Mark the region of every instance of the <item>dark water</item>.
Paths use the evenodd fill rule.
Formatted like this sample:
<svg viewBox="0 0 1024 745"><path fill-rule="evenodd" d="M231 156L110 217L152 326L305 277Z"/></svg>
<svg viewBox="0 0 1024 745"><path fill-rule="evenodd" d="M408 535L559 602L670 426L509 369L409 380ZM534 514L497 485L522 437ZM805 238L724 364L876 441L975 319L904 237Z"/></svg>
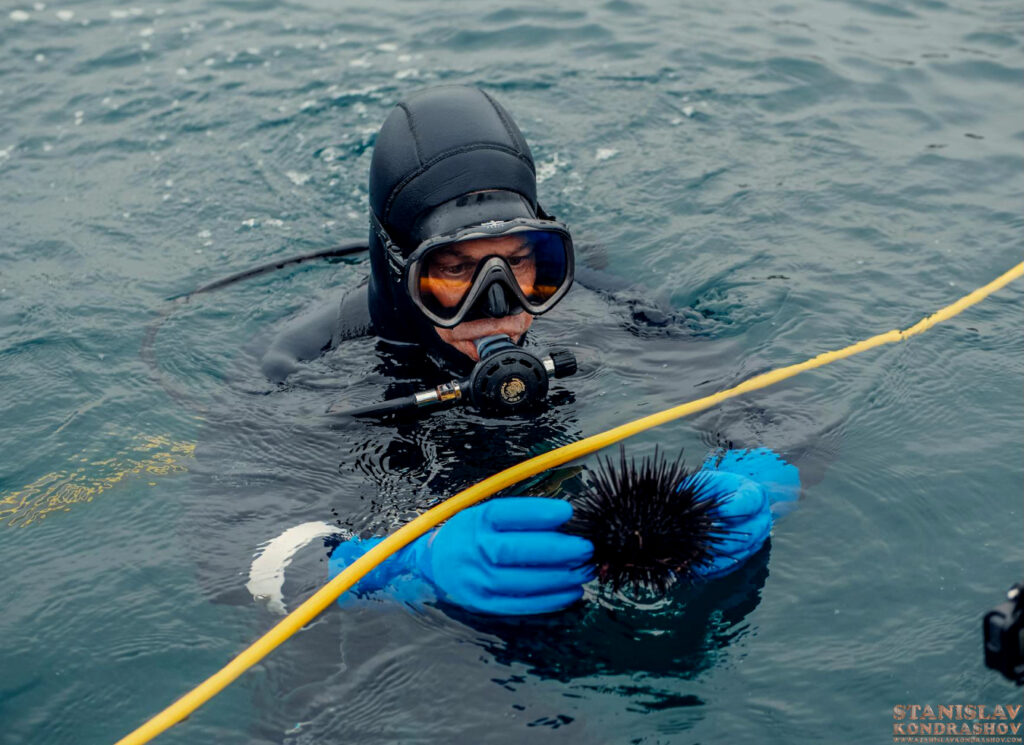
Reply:
<svg viewBox="0 0 1024 745"><path fill-rule="evenodd" d="M380 533L503 464L887 329L907 326L1022 260L1024 10L1015 2L883 2L526 4L498 10L473 2L391 2L343 9L337 2L185 1L154 5L5 4L0 19L0 206L5 232L0 264L0 743L111 743L219 667L278 618L244 589L252 556L263 542L307 520ZM924 336L816 372L637 438L632 450L685 446L695 459L717 438L768 445L798 458L809 484L799 509L777 525L771 548L739 576L648 608L600 593L567 615L506 625L371 598L331 611L160 742L773 743L890 741L893 704L1017 703L1017 691L981 665L980 617L1020 575L1024 362L1020 282ZM309 366L287 391L261 381L255 357L274 324L364 275L361 259L284 271L200 299L166 316L153 347L167 386L156 385L138 351L169 296L248 266L366 234L366 177L375 131L393 103L409 91L442 82L485 85L516 117L536 155L544 204L574 228L583 261L638 283L643 297L677 314L668 328L638 324L627 302L577 288L534 328L538 345L573 344L582 369L541 419L504 426L472 415L441 414L417 425L328 431L313 420L331 401L372 402L391 379L372 342L356 342ZM295 557L283 591L290 606L325 579L324 551L315 546Z"/></svg>

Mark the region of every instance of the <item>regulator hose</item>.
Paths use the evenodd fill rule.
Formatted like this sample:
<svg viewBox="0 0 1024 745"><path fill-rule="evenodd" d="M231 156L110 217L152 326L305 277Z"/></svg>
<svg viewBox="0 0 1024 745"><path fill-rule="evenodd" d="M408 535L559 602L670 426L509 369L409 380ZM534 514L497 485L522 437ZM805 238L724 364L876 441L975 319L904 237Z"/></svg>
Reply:
<svg viewBox="0 0 1024 745"><path fill-rule="evenodd" d="M805 372L880 346L905 340L955 316L1024 274L1024 263L1020 263L991 282L904 330L895 329L833 351L823 353L805 361L758 375L726 390L649 415L534 457L494 475L462 491L417 517L371 548L215 674L119 741L116 745L141 745L187 717L303 627L388 557L463 509L544 470L561 465L648 429L710 408L728 399L772 385Z"/></svg>
<svg viewBox="0 0 1024 745"><path fill-rule="evenodd" d="M405 410L417 409L417 399L413 394L383 401L375 404L339 411L330 411L324 416L336 420L367 416L380 416Z"/></svg>

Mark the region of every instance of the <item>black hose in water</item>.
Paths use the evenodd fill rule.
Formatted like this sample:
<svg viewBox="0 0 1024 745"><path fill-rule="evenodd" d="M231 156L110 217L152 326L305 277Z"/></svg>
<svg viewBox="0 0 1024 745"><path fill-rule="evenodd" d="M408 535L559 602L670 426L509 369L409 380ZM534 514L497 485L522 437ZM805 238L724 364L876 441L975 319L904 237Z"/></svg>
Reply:
<svg viewBox="0 0 1024 745"><path fill-rule="evenodd" d="M204 285L190 292L169 298L167 300L180 302L195 295L201 294L221 288L239 281L282 269L287 266L304 263L311 260L323 258L337 258L369 250L368 245L363 241L354 241L326 249L274 261L240 272Z"/></svg>
<svg viewBox="0 0 1024 745"><path fill-rule="evenodd" d="M367 416L379 416L417 408L417 400L415 395L408 395L361 407L340 411L330 411L324 416L334 419L342 420Z"/></svg>

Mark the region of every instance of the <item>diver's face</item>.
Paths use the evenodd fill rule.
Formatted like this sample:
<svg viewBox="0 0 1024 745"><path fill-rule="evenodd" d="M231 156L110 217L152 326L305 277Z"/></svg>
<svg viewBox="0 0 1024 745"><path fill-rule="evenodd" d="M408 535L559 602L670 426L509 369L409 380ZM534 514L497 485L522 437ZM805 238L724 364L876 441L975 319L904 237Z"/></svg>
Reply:
<svg viewBox="0 0 1024 745"><path fill-rule="evenodd" d="M520 236L510 235L466 241L437 252L426 269L427 276L431 281L433 296L445 307L455 307L462 299L469 287L479 262L490 256L501 256L508 262L524 294L531 294L536 277L536 263L531 249ZM532 316L524 311L514 315L465 321L449 329L434 326L441 339L475 361L480 360L474 341L485 336L505 334L517 344L532 322Z"/></svg>

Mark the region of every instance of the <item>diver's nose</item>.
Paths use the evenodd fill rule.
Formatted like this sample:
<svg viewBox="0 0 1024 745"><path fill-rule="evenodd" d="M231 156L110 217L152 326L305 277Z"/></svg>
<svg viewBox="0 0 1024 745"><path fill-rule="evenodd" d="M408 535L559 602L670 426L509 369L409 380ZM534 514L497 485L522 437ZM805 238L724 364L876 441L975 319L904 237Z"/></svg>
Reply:
<svg viewBox="0 0 1024 745"><path fill-rule="evenodd" d="M499 283L494 283L487 289L486 310L487 315L492 318L500 318L509 315L510 309L505 290Z"/></svg>

